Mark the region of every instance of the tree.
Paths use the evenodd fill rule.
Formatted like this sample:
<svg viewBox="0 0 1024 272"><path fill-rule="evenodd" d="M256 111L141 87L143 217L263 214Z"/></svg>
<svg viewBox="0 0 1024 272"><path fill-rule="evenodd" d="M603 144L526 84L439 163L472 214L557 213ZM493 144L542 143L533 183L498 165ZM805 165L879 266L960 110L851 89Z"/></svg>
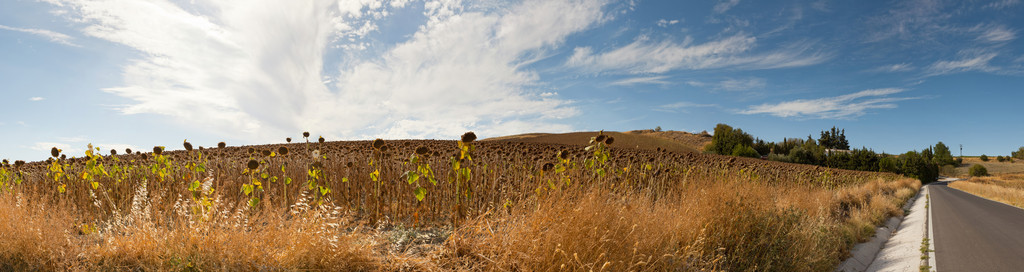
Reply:
<svg viewBox="0 0 1024 272"><path fill-rule="evenodd" d="M989 161L989 157L987 155L983 154L980 156L980 160L985 162Z"/></svg>
<svg viewBox="0 0 1024 272"><path fill-rule="evenodd" d="M761 156L755 149L749 146L741 145L736 145L733 150L731 154L733 156L747 157L754 158L760 158Z"/></svg>
<svg viewBox="0 0 1024 272"><path fill-rule="evenodd" d="M977 164L972 166L969 170L969 175L974 177L987 176L989 175L986 168L979 164Z"/></svg>
<svg viewBox="0 0 1024 272"><path fill-rule="evenodd" d="M653 130L656 132L661 132L662 130L663 129L659 126L658 126Z"/></svg>
<svg viewBox="0 0 1024 272"><path fill-rule="evenodd" d="M939 141L934 147L934 154L932 160L940 166L947 165L955 165L955 161L948 146L946 146L943 142Z"/></svg>
<svg viewBox="0 0 1024 272"><path fill-rule="evenodd" d="M834 126L828 131L821 131L821 135L818 141L819 145L827 149L832 149L849 150L849 143L846 139L845 134L845 129L840 130Z"/></svg>
<svg viewBox="0 0 1024 272"><path fill-rule="evenodd" d="M735 129L725 124L718 124L714 130L714 134L712 137L712 143L708 145L705 149L707 152L717 154L728 155L732 154L733 149L738 145L753 146L753 137L739 129Z"/></svg>
<svg viewBox="0 0 1024 272"><path fill-rule="evenodd" d="M998 162L1005 162L1006 160L1006 158L1000 155L1001 156L997 156L997 158L996 158Z"/></svg>
<svg viewBox="0 0 1024 272"><path fill-rule="evenodd" d="M1024 146L1023 146L1019 148L1018 151L1011 152L1011 157L1019 159L1024 159Z"/></svg>

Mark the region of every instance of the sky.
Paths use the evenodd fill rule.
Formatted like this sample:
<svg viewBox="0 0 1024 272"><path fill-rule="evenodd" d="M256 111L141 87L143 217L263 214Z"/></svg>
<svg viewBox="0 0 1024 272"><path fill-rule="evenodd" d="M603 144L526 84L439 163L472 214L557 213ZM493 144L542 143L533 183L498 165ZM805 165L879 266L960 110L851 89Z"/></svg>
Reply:
<svg viewBox="0 0 1024 272"><path fill-rule="evenodd" d="M102 148L148 150L157 145L179 150L186 139L198 146L280 143L288 136L300 141L303 130L330 140L385 139L454 139L469 130L484 138L520 133L652 129L700 132L723 122L770 141L817 134L834 126L844 129L851 145L891 153L919 150L941 141L966 155L1006 155L1024 144L1024 42L1024 0L770 1L732 0L699 1L587 0L462 1L458 0L303 0L0 0L0 158L44 160L53 146L80 157L89 143Z"/></svg>

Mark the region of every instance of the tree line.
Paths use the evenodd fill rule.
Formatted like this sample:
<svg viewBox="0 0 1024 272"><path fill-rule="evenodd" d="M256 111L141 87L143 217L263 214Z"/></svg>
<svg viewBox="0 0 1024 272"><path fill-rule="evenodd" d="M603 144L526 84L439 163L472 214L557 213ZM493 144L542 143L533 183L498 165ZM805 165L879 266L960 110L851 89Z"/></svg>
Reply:
<svg viewBox="0 0 1024 272"><path fill-rule="evenodd" d="M718 124L715 128L711 143L704 148L706 153L768 159L774 161L815 165L841 169L897 173L916 178L925 183L937 180L940 167L948 165L955 167L962 163L962 159L953 157L949 147L941 142L918 151L914 150L898 155L880 154L865 147L851 150L845 135L845 130L834 127L821 131L819 138L815 139L808 135L807 139L795 138L785 138L779 142L770 142L756 138L740 129L724 124ZM1024 157L1024 146L1019 154Z"/></svg>

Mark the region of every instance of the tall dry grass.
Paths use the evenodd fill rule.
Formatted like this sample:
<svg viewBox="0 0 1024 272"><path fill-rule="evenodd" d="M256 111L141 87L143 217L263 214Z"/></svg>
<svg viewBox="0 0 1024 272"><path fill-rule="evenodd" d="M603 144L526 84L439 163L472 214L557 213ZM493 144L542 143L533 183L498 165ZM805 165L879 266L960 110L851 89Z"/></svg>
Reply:
<svg viewBox="0 0 1024 272"><path fill-rule="evenodd" d="M436 186L423 184L430 190L425 200L418 203L401 173L411 167L405 159L417 143L396 145L371 165L365 147L309 146L332 159L314 159L295 148L289 156L267 158L259 167L269 177L243 173L247 159L259 156L239 150L209 150L208 173L187 168L194 157L171 153L167 176L159 176L154 160L136 155L106 159L111 173L89 180L84 166L68 162L64 179L53 180L46 168L24 169L4 168L0 187L0 270L298 270L355 271L392 270L645 270L821 271L831 269L843 259L855 242L866 240L886 217L903 212L898 208L920 188L915 180L886 174L846 171L717 156L613 149L603 175L582 165L587 153L575 151L566 161L577 164L560 173L537 169L559 151L580 147L537 144L483 144L475 152L469 184L473 196L455 205L454 175L444 156L432 155L429 160L440 180ZM255 177L266 183L261 202L253 206L239 189ZM322 169L329 192L305 189L308 169ZM426 142L436 152L451 148L451 142ZM380 170L382 184L374 187L369 172ZM67 185L64 192L53 189L60 184ZM286 178L296 179L292 185L281 182ZM196 179L203 180L200 186L190 185Z"/></svg>
<svg viewBox="0 0 1024 272"><path fill-rule="evenodd" d="M960 181L952 182L949 186L963 191L989 199L1022 208L1024 208L1024 174L1004 174L1000 175L987 177L973 177L965 181Z"/></svg>

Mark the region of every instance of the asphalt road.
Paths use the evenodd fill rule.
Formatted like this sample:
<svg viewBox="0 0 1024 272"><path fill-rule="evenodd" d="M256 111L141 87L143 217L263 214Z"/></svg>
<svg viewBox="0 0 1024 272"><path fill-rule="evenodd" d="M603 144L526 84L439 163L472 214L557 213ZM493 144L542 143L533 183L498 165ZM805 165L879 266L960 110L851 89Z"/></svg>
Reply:
<svg viewBox="0 0 1024 272"><path fill-rule="evenodd" d="M937 271L1024 271L1024 210L976 196L948 187L946 181L930 184L930 202L933 221L935 257Z"/></svg>

